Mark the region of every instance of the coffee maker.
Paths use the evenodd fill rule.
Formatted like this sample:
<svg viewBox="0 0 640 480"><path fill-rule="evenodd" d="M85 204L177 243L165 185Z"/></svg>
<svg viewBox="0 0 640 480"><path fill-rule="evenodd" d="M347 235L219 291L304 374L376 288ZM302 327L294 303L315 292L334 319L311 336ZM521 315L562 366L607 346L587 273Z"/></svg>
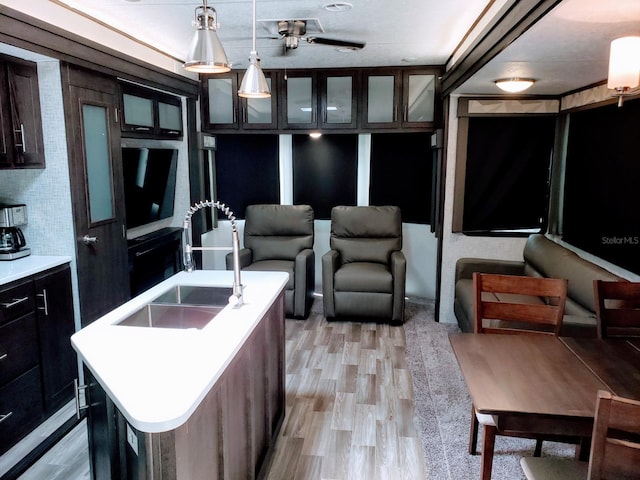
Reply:
<svg viewBox="0 0 640 480"><path fill-rule="evenodd" d="M26 243L24 235L19 227L27 224L27 218L26 205L22 204L6 205L0 204L0 261L9 260L13 260L27 256L31 253L30 248L26 247Z"/></svg>

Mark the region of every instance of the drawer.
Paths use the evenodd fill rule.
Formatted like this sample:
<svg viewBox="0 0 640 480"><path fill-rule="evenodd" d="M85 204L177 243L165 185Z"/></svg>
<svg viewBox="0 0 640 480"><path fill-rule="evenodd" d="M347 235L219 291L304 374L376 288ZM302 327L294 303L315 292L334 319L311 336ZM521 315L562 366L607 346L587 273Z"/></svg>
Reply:
<svg viewBox="0 0 640 480"><path fill-rule="evenodd" d="M30 280L22 283L16 284L0 291L0 325L29 313L35 311L35 294L33 282Z"/></svg>
<svg viewBox="0 0 640 480"><path fill-rule="evenodd" d="M0 388L39 363L38 339L36 317L34 312L0 326Z"/></svg>
<svg viewBox="0 0 640 480"><path fill-rule="evenodd" d="M40 367L35 367L0 389L0 455L4 453L40 424L43 420L43 413L42 396L40 384Z"/></svg>

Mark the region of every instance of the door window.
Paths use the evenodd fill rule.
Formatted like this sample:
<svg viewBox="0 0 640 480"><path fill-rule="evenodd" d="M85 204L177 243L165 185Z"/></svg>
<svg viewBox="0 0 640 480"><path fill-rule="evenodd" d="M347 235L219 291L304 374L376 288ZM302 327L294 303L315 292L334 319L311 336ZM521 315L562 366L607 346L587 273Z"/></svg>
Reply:
<svg viewBox="0 0 640 480"><path fill-rule="evenodd" d="M108 123L108 113L105 107L93 105L83 105L82 109L83 115L84 139L90 215L90 223L94 224L114 217L111 158L110 157Z"/></svg>

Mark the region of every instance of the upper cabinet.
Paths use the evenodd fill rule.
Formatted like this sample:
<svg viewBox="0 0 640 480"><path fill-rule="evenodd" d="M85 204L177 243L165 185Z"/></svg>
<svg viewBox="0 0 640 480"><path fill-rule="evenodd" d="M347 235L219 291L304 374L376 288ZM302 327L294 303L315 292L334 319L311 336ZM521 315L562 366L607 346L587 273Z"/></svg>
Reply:
<svg viewBox="0 0 640 480"><path fill-rule="evenodd" d="M283 104L283 127L286 129L312 129L317 127L316 75L311 72L295 72L284 76L282 92Z"/></svg>
<svg viewBox="0 0 640 480"><path fill-rule="evenodd" d="M375 71L363 73L362 124L363 128L396 128L400 126L399 116L401 85L401 79L397 71L385 71L375 70Z"/></svg>
<svg viewBox="0 0 640 480"><path fill-rule="evenodd" d="M42 126L37 70L36 64L17 59L10 59L6 57L0 57L0 168L45 168Z"/></svg>
<svg viewBox="0 0 640 480"><path fill-rule="evenodd" d="M224 74L203 75L201 79L202 97L202 129L211 132L236 131L241 132L259 129L283 132L322 130L381 131L422 131L435 129L441 115L439 103L439 77L442 71L438 67L410 68L390 68L265 71L266 79L270 83L272 95L267 99L243 99L236 94L244 72L231 72Z"/></svg>
<svg viewBox="0 0 640 480"><path fill-rule="evenodd" d="M357 128L358 113L358 102L359 80L360 76L356 73L350 73L346 71L325 71L319 74L319 110L320 114L319 123L319 127L323 129L353 129Z"/></svg>
<svg viewBox="0 0 640 480"><path fill-rule="evenodd" d="M434 71L411 69L407 70L399 69L365 71L363 75L363 99L362 122L363 128L371 129L386 128L433 128L436 117L436 109L437 77Z"/></svg>
<svg viewBox="0 0 640 480"><path fill-rule="evenodd" d="M205 75L201 77L202 94L201 107L203 130L207 131L236 130L240 128L250 130L268 129L273 130L277 129L277 117L276 98L277 81L275 72L264 72L271 91L271 97L259 99L254 98L250 99L239 97L237 92L245 72L237 72L233 71L221 74Z"/></svg>
<svg viewBox="0 0 640 480"><path fill-rule="evenodd" d="M121 83L121 109L123 113L121 124L122 136L127 137L146 138L150 137L171 139L183 137L182 102L180 97L126 83Z"/></svg>

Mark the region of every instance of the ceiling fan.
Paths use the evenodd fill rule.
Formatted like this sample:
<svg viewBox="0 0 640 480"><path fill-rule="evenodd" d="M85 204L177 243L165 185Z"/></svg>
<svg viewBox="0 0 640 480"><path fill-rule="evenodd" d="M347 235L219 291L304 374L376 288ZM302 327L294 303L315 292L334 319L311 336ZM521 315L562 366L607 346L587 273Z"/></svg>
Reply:
<svg viewBox="0 0 640 480"><path fill-rule="evenodd" d="M301 20L294 19L290 20L276 20L277 38L284 40L284 53L298 48L300 40L306 41L311 44L327 45L352 50L359 50L365 47L366 43L362 42L350 41L338 39L314 36L306 36L308 24L308 20ZM315 20L316 27L320 33L324 31L317 20Z"/></svg>

